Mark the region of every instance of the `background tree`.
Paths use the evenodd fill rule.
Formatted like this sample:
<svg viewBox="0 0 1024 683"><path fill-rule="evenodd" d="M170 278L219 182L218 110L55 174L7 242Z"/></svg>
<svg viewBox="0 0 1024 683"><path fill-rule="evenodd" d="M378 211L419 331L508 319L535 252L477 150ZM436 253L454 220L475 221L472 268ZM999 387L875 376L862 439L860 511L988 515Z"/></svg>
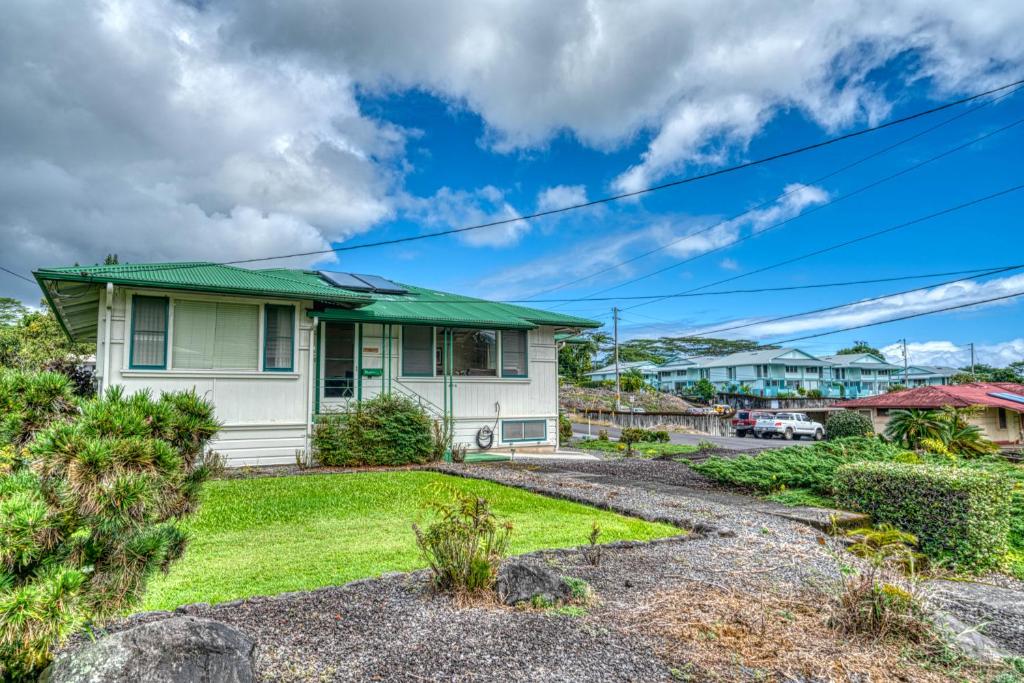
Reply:
<svg viewBox="0 0 1024 683"><path fill-rule="evenodd" d="M620 374L620 386L623 391L630 392L634 392L639 391L645 387L646 383L641 372L634 368L632 368Z"/></svg>
<svg viewBox="0 0 1024 683"><path fill-rule="evenodd" d="M855 340L852 346L838 350L835 355L844 355L868 353L884 357L880 350L870 345L867 341L861 340Z"/></svg>
<svg viewBox="0 0 1024 683"><path fill-rule="evenodd" d="M1004 368L1000 368L981 363L976 363L972 374L970 366L962 368L960 372L952 376L950 381L955 384L961 384L975 382L1001 382L1024 383L1024 361L1017 361Z"/></svg>
<svg viewBox="0 0 1024 683"><path fill-rule="evenodd" d="M706 378L702 378L693 386L693 393L703 401L706 403L711 403L714 399L717 393L715 386Z"/></svg>
<svg viewBox="0 0 1024 683"><path fill-rule="evenodd" d="M111 254L107 254L104 259L103 265L115 265L119 264L118 256L115 252Z"/></svg>
<svg viewBox="0 0 1024 683"><path fill-rule="evenodd" d="M599 351L599 334L584 334L582 342L566 343L559 349L558 364L558 371L560 376L574 382L579 382L586 380L585 373L593 369L593 358Z"/></svg>
<svg viewBox="0 0 1024 683"><path fill-rule="evenodd" d="M28 313L28 309L19 301L15 299L7 297L0 297L0 327L8 327L14 325Z"/></svg>

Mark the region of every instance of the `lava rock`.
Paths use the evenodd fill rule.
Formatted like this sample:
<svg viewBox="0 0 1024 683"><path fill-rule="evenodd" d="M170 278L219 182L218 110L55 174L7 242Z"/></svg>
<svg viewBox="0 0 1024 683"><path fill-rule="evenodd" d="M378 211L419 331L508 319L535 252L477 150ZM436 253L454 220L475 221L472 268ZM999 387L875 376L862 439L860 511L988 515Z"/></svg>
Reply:
<svg viewBox="0 0 1024 683"><path fill-rule="evenodd" d="M572 598L572 589L563 576L546 564L525 558L515 558L505 562L500 568L497 576L496 589L499 598L504 604L513 605L523 602L531 602L537 599L552 605L567 602Z"/></svg>
<svg viewBox="0 0 1024 683"><path fill-rule="evenodd" d="M142 680L151 683L250 683L255 681L254 670L255 642L231 626L210 620L186 616L170 618L141 625L100 639L60 654L41 676L40 683L135 683Z"/></svg>

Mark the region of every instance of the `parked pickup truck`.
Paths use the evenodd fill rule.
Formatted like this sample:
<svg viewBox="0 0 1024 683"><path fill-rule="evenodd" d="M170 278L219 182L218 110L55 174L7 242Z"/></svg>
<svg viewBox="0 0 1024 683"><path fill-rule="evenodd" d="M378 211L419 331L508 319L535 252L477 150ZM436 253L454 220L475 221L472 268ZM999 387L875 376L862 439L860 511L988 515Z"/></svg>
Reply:
<svg viewBox="0 0 1024 683"><path fill-rule="evenodd" d="M762 412L746 410L739 410L731 421L736 436L742 438L753 433L757 420L764 418L773 418L775 414L768 412Z"/></svg>
<svg viewBox="0 0 1024 683"><path fill-rule="evenodd" d="M798 439L804 436L813 437L816 441L824 438L824 428L822 424L811 421L804 413L777 413L774 417L758 419L754 427L754 437L759 438L771 438L775 436L780 436L787 440Z"/></svg>

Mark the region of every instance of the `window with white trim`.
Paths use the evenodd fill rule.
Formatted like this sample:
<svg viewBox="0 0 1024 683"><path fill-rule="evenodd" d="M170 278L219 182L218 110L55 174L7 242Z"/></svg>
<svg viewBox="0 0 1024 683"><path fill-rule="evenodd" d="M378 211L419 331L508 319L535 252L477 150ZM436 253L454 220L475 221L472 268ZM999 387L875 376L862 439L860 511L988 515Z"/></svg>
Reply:
<svg viewBox="0 0 1024 683"><path fill-rule="evenodd" d="M545 441L547 438L546 430L547 424L546 420L507 420L502 422L502 440L506 442L523 441Z"/></svg>
<svg viewBox="0 0 1024 683"><path fill-rule="evenodd" d="M276 305L266 304L265 309L264 352L264 371L293 371L295 317L295 307L290 305Z"/></svg>
<svg viewBox="0 0 1024 683"><path fill-rule="evenodd" d="M493 330L465 329L453 329L451 333L452 374L459 376L472 376L497 377L497 332ZM443 361L443 335L438 334L436 343L437 349L437 374L441 376L444 372Z"/></svg>

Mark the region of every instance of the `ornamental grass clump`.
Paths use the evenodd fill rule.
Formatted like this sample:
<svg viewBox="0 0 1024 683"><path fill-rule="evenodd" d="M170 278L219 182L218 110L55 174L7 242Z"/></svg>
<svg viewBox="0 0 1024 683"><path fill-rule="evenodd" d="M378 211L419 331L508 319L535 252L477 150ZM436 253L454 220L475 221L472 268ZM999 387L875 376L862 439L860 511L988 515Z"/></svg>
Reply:
<svg viewBox="0 0 1024 683"><path fill-rule="evenodd" d="M485 498L458 493L452 503L434 505L439 519L424 530L413 524L417 544L424 559L431 568L433 585L440 590L459 593L475 593L491 589L495 584L498 568L507 551L512 527L509 522L500 522L491 510L489 501Z"/></svg>
<svg viewBox="0 0 1024 683"><path fill-rule="evenodd" d="M75 415L62 410L50 411L52 422L39 430L35 417L26 412L26 423L8 431L9 447L19 449L13 466L0 474L0 679L30 678L49 662L53 649L84 624L118 615L138 604L150 576L167 568L184 553L187 539L181 522L196 508L201 484L210 474L205 447L219 429L211 404L190 391L165 394L156 400L146 391L127 397L116 387L104 397L83 401ZM16 441L31 428L35 435L21 447ZM40 382L42 392L52 379L41 376L28 382Z"/></svg>

